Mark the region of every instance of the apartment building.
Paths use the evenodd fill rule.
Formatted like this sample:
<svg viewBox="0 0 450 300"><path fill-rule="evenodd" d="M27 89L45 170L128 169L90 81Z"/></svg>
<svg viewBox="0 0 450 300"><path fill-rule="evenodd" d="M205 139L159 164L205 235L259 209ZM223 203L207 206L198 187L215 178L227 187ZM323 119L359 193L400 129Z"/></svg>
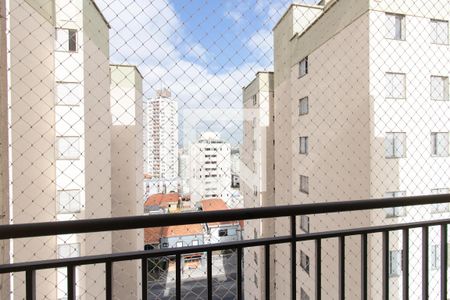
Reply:
<svg viewBox="0 0 450 300"><path fill-rule="evenodd" d="M274 76L273 72L259 72L251 83L243 89L244 125L244 138L240 153L241 160L240 171L240 188L244 202L244 207L259 207L275 205L274 192L274 109L274 97L273 90ZM265 292L263 287L265 283L264 268L264 249L260 247L252 247L244 251L245 274L244 279L246 298L250 299L254 296L260 299L264 298ZM245 220L244 234L245 239L269 237L274 235L274 220L267 219L265 220ZM274 274L273 261L271 261L272 279Z"/></svg>
<svg viewBox="0 0 450 300"><path fill-rule="evenodd" d="M190 145L188 162L189 174L189 188L191 195L191 200L195 203L206 198L220 198L227 202L229 201L231 193L230 189L231 185L231 151L230 144L221 139L219 133L211 132L203 132L197 142Z"/></svg>
<svg viewBox="0 0 450 300"><path fill-rule="evenodd" d="M6 27L7 23L6 16L6 4L4 0L0 2L0 224L8 224L9 214L7 202L3 200L9 198L9 183L8 160L8 102L6 101L8 93L7 74L8 76L7 59L7 44ZM0 298L7 298L10 289L9 275L4 274L0 276ZM4 264L9 262L9 241L0 241L0 264Z"/></svg>
<svg viewBox="0 0 450 300"><path fill-rule="evenodd" d="M144 102L145 116L145 135L144 140L145 146L146 168L145 172L152 178L164 180L171 180L175 183L173 187L168 187L168 190L177 190L178 187L175 180L178 176L178 104L172 97L171 92L167 89L157 91L154 99L150 99Z"/></svg>
<svg viewBox="0 0 450 300"><path fill-rule="evenodd" d="M110 217L113 209L115 215L122 206L117 202L112 206L111 196L134 191L133 199L140 189L136 166L131 164L135 182L121 181L122 185L111 189L111 175L119 169L122 158L113 152L124 142L121 135L115 142L110 133L119 134L116 126L125 126L127 130L139 130L120 123L129 121L122 113L112 122L110 107L115 114L117 106L111 107L110 95L111 79L109 60L109 25L93 0L79 0L73 1L19 0L9 2L5 12L7 33L2 42L2 50L7 42L7 51L2 51L2 58L8 68L2 79L2 122L1 127L2 147L8 147L2 154L2 210L5 223L24 223ZM109 253L121 244L112 245L111 233L98 233L94 235L75 235L15 240L2 247L2 254L8 263L40 259L50 259ZM60 299L67 297L66 270L36 272L37 298ZM104 284L94 284L104 279L104 268L100 266L77 267L77 295L82 299L92 296L105 297ZM25 279L23 273L2 278L2 298L20 299L25 297ZM131 101L130 94L117 95L118 89L113 88L113 95L120 97L119 103ZM142 93L142 87L136 79L134 88ZM131 160L139 158L138 152L131 152L135 155L127 158ZM141 96L135 95L134 101L138 101ZM138 151L143 147L133 144ZM133 119L138 120L140 115L134 115Z"/></svg>
<svg viewBox="0 0 450 300"><path fill-rule="evenodd" d="M110 65L111 79L110 97L112 121L111 136L111 159L112 217L142 215L144 195L143 184L144 179L143 174L144 159L143 152L143 106L142 102L143 94L142 85L143 77L136 66L124 65ZM114 298L119 299L133 298L137 299L141 298L141 264L137 261L127 261L116 264L114 270ZM112 232L112 252L118 252L134 251L143 248L143 230L128 230Z"/></svg>
<svg viewBox="0 0 450 300"><path fill-rule="evenodd" d="M450 185L449 163L449 123L450 110L448 77L450 73L449 35L450 3L444 0L421 1L381 1L336 0L322 1L320 5L291 5L274 28L274 92L275 193L276 205L416 195L447 192ZM430 207L410 208L401 211L395 208L383 211L349 213L324 216L303 216L298 223L298 232L302 232L438 218L448 215L448 205ZM322 243L322 294L329 298L336 298L338 284L337 241ZM298 294L303 299L314 299L314 244L301 243L299 247ZM360 268L359 241L349 238L346 242L346 298L359 298ZM389 254L390 297L394 299L401 299L401 261L402 245L401 234L394 233L390 235ZM289 247L276 246L275 280L277 300L289 297ZM381 265L372 263L369 272L370 299L381 298ZM432 229L430 233L431 280L439 281L437 268L439 239L438 232ZM410 234L410 266L421 265L420 234ZM369 262L381 262L381 240L378 235L369 238ZM410 295L420 295L421 277L410 271ZM289 233L288 222L276 221L276 234ZM439 291L434 287L430 292L430 298L439 298Z"/></svg>

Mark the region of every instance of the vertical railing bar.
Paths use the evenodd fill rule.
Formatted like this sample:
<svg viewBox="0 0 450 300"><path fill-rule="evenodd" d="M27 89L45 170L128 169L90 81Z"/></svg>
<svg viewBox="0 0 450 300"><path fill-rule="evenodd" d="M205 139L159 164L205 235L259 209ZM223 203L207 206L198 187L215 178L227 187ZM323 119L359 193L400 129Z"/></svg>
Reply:
<svg viewBox="0 0 450 300"><path fill-rule="evenodd" d="M76 298L76 267L72 265L68 265L70 266L67 266L67 283L68 287L67 294L69 300L75 300Z"/></svg>
<svg viewBox="0 0 450 300"><path fill-rule="evenodd" d="M213 291L212 280L212 251L210 250L208 251L207 252L207 286L208 300L212 300Z"/></svg>
<svg viewBox="0 0 450 300"><path fill-rule="evenodd" d="M339 257L339 298L340 300L344 300L345 298L345 236L340 236L339 239L339 243L338 247L339 249L338 253Z"/></svg>
<svg viewBox="0 0 450 300"><path fill-rule="evenodd" d="M429 256L429 228L428 226L424 226L423 228L422 226L422 299L426 300L428 298L429 282L428 284Z"/></svg>
<svg viewBox="0 0 450 300"><path fill-rule="evenodd" d="M238 300L242 300L243 299L242 294L242 248L240 247L238 248L237 249L237 298Z"/></svg>
<svg viewBox="0 0 450 300"><path fill-rule="evenodd" d="M26 300L35 300L36 298L36 270L32 269L30 269L26 271Z"/></svg>
<svg viewBox="0 0 450 300"><path fill-rule="evenodd" d="M367 253L367 246L368 238L367 234L362 234L361 237L361 299L363 300L367 300L367 293L368 279L367 266L368 262Z"/></svg>
<svg viewBox="0 0 450 300"><path fill-rule="evenodd" d="M142 258L141 263L141 275L142 293L142 300L147 300L148 296L148 258Z"/></svg>
<svg viewBox="0 0 450 300"><path fill-rule="evenodd" d="M315 262L316 272L315 270L316 275L315 286L315 290L316 300L321 300L321 239L316 239L315 242Z"/></svg>
<svg viewBox="0 0 450 300"><path fill-rule="evenodd" d="M447 281L448 275L447 277L448 253L448 248L447 244L448 240L447 235L447 224L442 224L441 226L441 230L440 261L441 293L441 299L445 300L448 299L447 296Z"/></svg>
<svg viewBox="0 0 450 300"><path fill-rule="evenodd" d="M109 300L113 298L112 293L113 295L113 263L108 261L108 262L105 263L105 281L106 295L106 299Z"/></svg>
<svg viewBox="0 0 450 300"><path fill-rule="evenodd" d="M176 279L175 277L176 283L176 298L177 300L181 300L181 256L180 254L176 254Z"/></svg>
<svg viewBox="0 0 450 300"><path fill-rule="evenodd" d="M403 263L402 274L403 298L404 300L408 300L409 298L409 229L405 228L402 235L403 237L403 244L402 259Z"/></svg>
<svg viewBox="0 0 450 300"><path fill-rule="evenodd" d="M270 244L266 244L265 247L265 298L266 300L270 300L270 285L271 281L270 274Z"/></svg>
<svg viewBox="0 0 450 300"><path fill-rule="evenodd" d="M297 294L296 282L297 278L296 273L296 224L296 217L297 216L294 215L290 216L291 244L291 299L296 300L296 292Z"/></svg>
<svg viewBox="0 0 450 300"><path fill-rule="evenodd" d="M389 231L383 231L382 234L382 288L382 299L387 300L389 299Z"/></svg>

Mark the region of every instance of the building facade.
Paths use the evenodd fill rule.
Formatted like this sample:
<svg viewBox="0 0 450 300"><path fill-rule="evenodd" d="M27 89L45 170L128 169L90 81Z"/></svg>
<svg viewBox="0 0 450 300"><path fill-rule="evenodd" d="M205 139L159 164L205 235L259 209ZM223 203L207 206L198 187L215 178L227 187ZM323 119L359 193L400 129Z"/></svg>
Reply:
<svg viewBox="0 0 450 300"><path fill-rule="evenodd" d="M9 1L5 14L7 18L7 40L9 47L6 57L8 68L7 80L8 94L2 101L8 102L8 116L7 139L9 143L7 166L3 165L2 174L9 174L8 195L1 199L8 212L8 223L23 223L79 219L111 216L110 153L111 137L109 133L111 118L109 111L109 26L93 1L86 0L72 1L69 6L66 1L24 1ZM46 238L16 240L9 243L9 262L18 262L33 259L51 259L109 252L111 248L111 233L102 233L94 237L87 235L71 235ZM66 274L64 270L48 270L37 275L38 298L63 298L68 287L60 283ZM79 295L86 295L88 282L101 277L103 271L95 267L82 267L77 270ZM17 299L24 295L24 275L16 274L9 278L10 286L8 293ZM91 292L100 295L104 292L99 285L89 286ZM86 81L86 77L96 79Z"/></svg>
<svg viewBox="0 0 450 300"><path fill-rule="evenodd" d="M112 137L111 144L111 155L112 217L142 215L144 195L143 184L144 179L143 172L144 161L143 150L143 109L142 102L143 94L142 85L143 77L136 66L124 65L111 65L111 82L110 95L112 124L111 133ZM118 299L133 298L141 298L141 267L139 261L127 261L116 265L114 272L114 298ZM143 229L112 232L112 252L123 252L132 251L143 248Z"/></svg>
<svg viewBox="0 0 450 300"><path fill-rule="evenodd" d="M450 108L448 99L449 53L448 22L450 18L448 1L370 1L322 1L321 5L292 5L274 28L274 89L275 197L277 205L417 195L446 192L450 184L449 173L445 172L450 162L448 145ZM302 216L297 232L305 232L412 221L448 216L448 204L441 207L427 207L411 208L401 211L395 209L322 216ZM338 287L337 241L322 242L322 295L333 298ZM314 244L302 243L298 246L299 268L298 294L307 299L314 298ZM351 299L360 297L359 240L350 238L346 242L346 297ZM402 238L400 233L391 233L389 251L390 264L389 279L391 298L401 299L401 268ZM381 298L381 239L377 235L369 238L370 298ZM289 298L289 247L276 246L275 287L277 299ZM421 265L420 235L410 236L410 266ZM410 295L419 295L421 277L410 273ZM430 234L430 254L436 262L438 255L432 249L440 244L438 232L431 230ZM289 233L288 222L277 221L275 227L276 234ZM431 267L430 280L438 280L438 269ZM439 298L439 291L432 288L429 298Z"/></svg>
<svg viewBox="0 0 450 300"><path fill-rule="evenodd" d="M244 202L244 207L262 207L275 205L274 190L274 130L273 120L274 115L273 72L259 72L251 83L243 89L244 125L244 140L241 148L240 187ZM244 280L246 297L250 299L253 295L263 299L265 294L263 287L265 281L264 274L264 249L260 247L254 247L244 250L245 275ZM274 233L274 220L245 220L244 233L245 239L271 237ZM271 269L273 274L273 261L270 261Z"/></svg>
<svg viewBox="0 0 450 300"><path fill-rule="evenodd" d="M189 188L191 195L191 200L195 203L203 199L210 198L219 198L223 199L227 202L230 198L231 193L230 189L231 185L231 156L230 144L220 139L219 133L205 132L200 137L198 141L190 145L188 162L189 174Z"/></svg>

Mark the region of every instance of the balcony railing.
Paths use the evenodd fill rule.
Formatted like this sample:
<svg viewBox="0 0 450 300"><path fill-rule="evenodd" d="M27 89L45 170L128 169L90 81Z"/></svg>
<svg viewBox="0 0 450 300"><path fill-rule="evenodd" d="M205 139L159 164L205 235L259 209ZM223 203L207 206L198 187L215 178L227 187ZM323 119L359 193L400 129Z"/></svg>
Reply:
<svg viewBox="0 0 450 300"><path fill-rule="evenodd" d="M36 299L36 270L63 268L67 268L68 298L75 299L76 268L84 265L105 264L106 299L111 299L113 289L112 272L114 263L129 260L140 260L142 265L142 282L148 282L147 264L149 258L175 256L176 274L175 281L176 299L181 299L181 259L184 254L205 252L207 256L207 299L213 299L212 278L212 252L219 250L235 250L237 254L237 271L236 299L243 299L243 268L242 259L243 249L263 245L266 262L271 259L270 247L279 244L290 244L290 272L291 299L297 299L297 266L296 255L298 242L314 241L315 245L315 290L315 299L321 299L322 243L324 239L338 238L338 287L339 299L345 299L345 287L346 259L345 255L346 237L360 236L361 266L361 299L368 299L368 235L382 233L382 299L389 299L389 232L401 230L403 238L403 264L402 291L403 299L409 299L409 233L411 229L422 228L422 299L427 299L429 294L428 253L429 238L428 234L430 226L439 226L441 235L440 248L440 291L441 299L447 299L447 229L450 219L444 219L339 230L298 234L296 216L321 214L409 206L425 205L450 202L450 195L432 195L425 196L349 201L229 210L225 211L193 212L176 214L127 217L27 224L0 225L0 240L71 234L134 229L164 226L226 221L245 220L285 217L290 218L290 231L289 235L196 246L166 249L159 249L70 258L7 264L0 266L0 273L26 272L26 299ZM265 291L266 299L270 299L271 277L270 262L265 264ZM142 284L142 297L147 300L148 284Z"/></svg>

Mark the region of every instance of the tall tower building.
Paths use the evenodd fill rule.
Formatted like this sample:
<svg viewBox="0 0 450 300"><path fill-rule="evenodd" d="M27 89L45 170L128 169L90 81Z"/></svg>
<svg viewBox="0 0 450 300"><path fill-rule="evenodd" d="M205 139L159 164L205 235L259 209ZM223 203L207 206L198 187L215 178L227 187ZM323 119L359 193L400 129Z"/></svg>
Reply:
<svg viewBox="0 0 450 300"><path fill-rule="evenodd" d="M156 91L156 98L148 100L144 103L145 107L145 144L146 168L145 172L152 178L170 182L175 181L178 176L178 106L176 100L171 98L171 92L167 89Z"/></svg>
<svg viewBox="0 0 450 300"><path fill-rule="evenodd" d="M203 132L197 141L190 146L188 163L189 171L189 188L191 195L191 200L197 202L203 199L219 197L226 202L230 200L231 176L231 148L230 144L220 139L219 133L211 132Z"/></svg>
<svg viewBox="0 0 450 300"><path fill-rule="evenodd" d="M9 174L8 195L1 199L7 213L7 223L26 223L107 217L111 217L111 137L110 133L111 123L109 90L110 86L109 55L109 26L93 0L64 1L60 0L48 1L14 0L7 5L9 50L6 54L8 63L8 96L0 101L9 101L7 135L9 156L6 165L2 163L2 174ZM29 260L62 258L111 252L111 233L100 233L93 235L85 234L14 240L9 243L9 263ZM65 270L45 270L37 273L38 299L55 299L66 297ZM104 297L103 284L91 284L104 277L102 267L87 266L77 268L77 294L82 298L89 293ZM10 291L14 298L24 298L25 284L24 274L13 274L10 279Z"/></svg>

